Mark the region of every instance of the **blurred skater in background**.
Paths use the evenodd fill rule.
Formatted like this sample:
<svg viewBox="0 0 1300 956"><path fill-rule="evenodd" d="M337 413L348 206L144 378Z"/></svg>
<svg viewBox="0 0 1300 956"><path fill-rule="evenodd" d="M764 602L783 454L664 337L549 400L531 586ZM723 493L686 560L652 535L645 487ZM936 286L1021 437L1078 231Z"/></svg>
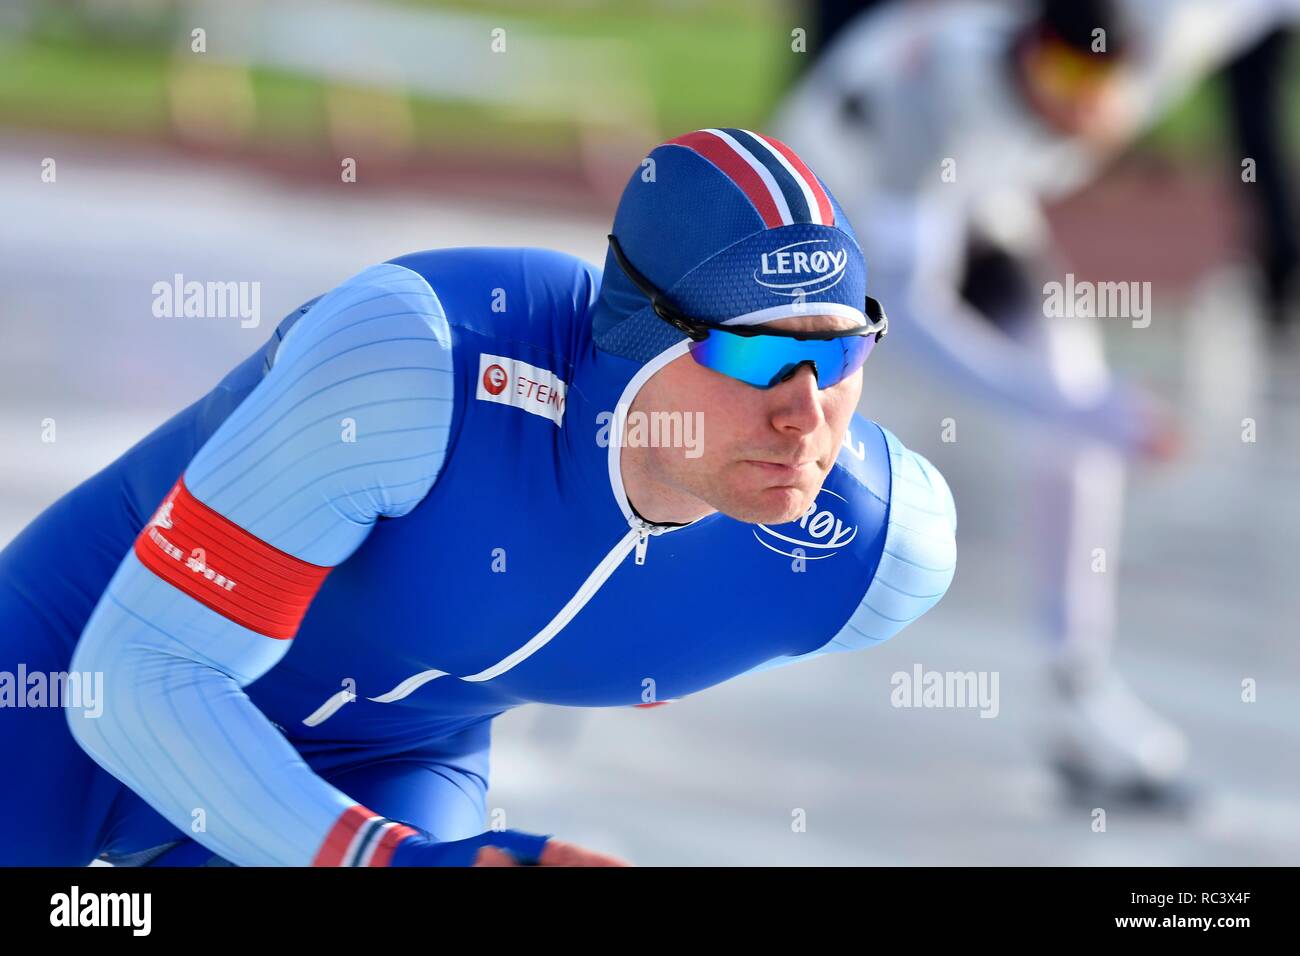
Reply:
<svg viewBox="0 0 1300 956"><path fill-rule="evenodd" d="M1183 804L1187 743L1182 731L1141 702L1110 663L1117 628L1115 574L1097 573L1098 548L1115 568L1120 544L1126 464L1167 461L1178 454L1181 433L1169 409L1147 391L1111 376L1103 354L1103 319L1132 319L1133 335L1149 321L1150 302L1129 301L1123 315L1062 306L1046 294L1066 277L1041 212L1042 204L1076 192L1207 73L1293 15L1295 4L1244 0L1238 3L1164 2L1124 5L1102 0L1036 0L1032 3L902 1L876 5L842 28L778 109L776 132L817 165L858 225L876 294L891 303L897 340L948 381L1036 420L1039 428L1022 436L1033 494L1034 564L1054 710L1045 742L1049 761L1076 797L1122 799L1158 805ZM1258 146L1274 178L1264 201L1266 292L1280 304L1294 270L1293 218L1266 197L1284 195L1287 187L1276 167L1275 99L1237 94L1242 136ZM1271 89L1280 56L1271 37L1242 71L1235 89Z"/></svg>

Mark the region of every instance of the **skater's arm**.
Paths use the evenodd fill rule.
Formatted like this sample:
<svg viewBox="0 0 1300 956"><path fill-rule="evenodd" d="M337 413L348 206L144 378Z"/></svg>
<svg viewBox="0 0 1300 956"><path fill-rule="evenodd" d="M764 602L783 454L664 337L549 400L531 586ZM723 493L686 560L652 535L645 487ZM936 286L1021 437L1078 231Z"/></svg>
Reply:
<svg viewBox="0 0 1300 956"><path fill-rule="evenodd" d="M84 749L183 832L238 865L367 865L473 861L475 846L438 847L409 827L386 821L316 775L243 689L280 661L324 575L356 550L380 516L404 516L425 496L439 473L448 443L453 397L450 333L438 299L422 277L398 265L378 265L325 295L291 330L267 375L200 449L122 563L83 632L72 666L104 674L104 705L100 717L69 707L69 726ZM520 838L528 852L541 848L536 838ZM493 841L502 846L516 835L496 834Z"/></svg>
<svg viewBox="0 0 1300 956"><path fill-rule="evenodd" d="M1067 388L1045 357L991 326L959 293L966 234L960 213L938 197L893 199L882 198L880 223L870 227L878 238L870 247L881 252L871 260L876 294L890 315L890 339L904 344L950 385L1087 437L1132 450L1148 439L1151 426L1140 392L1109 377L1085 388ZM1041 314L1030 321L1043 321Z"/></svg>

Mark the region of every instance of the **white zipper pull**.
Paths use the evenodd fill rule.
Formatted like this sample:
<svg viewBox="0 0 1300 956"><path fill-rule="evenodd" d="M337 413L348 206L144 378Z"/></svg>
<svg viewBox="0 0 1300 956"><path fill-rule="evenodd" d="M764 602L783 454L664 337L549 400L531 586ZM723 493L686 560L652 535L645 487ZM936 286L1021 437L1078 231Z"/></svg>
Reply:
<svg viewBox="0 0 1300 956"><path fill-rule="evenodd" d="M648 522L636 515L631 515L629 519L629 524L633 530L637 532L637 538L635 544L635 564L644 565L648 544L648 538L670 532L687 525L676 525L668 526L655 524Z"/></svg>
<svg viewBox="0 0 1300 956"><path fill-rule="evenodd" d="M637 525L638 536L635 553L635 563L638 565L644 565L648 546L648 539L650 532L643 522Z"/></svg>

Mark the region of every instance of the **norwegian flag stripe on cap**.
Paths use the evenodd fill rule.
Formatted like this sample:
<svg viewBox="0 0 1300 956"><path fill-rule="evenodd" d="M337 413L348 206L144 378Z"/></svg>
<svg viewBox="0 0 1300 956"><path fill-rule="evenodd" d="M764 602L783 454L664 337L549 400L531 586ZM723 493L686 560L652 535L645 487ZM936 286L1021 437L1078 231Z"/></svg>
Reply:
<svg viewBox="0 0 1300 956"><path fill-rule="evenodd" d="M789 147L771 138L740 129L725 128L698 130L675 138L663 144L691 149L720 169L746 196L769 228L798 223L834 225L834 213L825 189L809 169Z"/></svg>

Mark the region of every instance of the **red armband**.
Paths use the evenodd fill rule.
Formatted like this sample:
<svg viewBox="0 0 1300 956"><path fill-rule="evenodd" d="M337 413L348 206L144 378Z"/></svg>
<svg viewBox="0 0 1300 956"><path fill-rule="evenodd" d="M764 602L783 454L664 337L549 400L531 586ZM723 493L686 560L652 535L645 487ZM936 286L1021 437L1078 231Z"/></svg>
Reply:
<svg viewBox="0 0 1300 956"><path fill-rule="evenodd" d="M247 532L194 498L185 487L182 475L135 542L134 551L142 564L184 593L239 625L275 639L293 638L308 607L331 568L315 565L291 556Z"/></svg>

